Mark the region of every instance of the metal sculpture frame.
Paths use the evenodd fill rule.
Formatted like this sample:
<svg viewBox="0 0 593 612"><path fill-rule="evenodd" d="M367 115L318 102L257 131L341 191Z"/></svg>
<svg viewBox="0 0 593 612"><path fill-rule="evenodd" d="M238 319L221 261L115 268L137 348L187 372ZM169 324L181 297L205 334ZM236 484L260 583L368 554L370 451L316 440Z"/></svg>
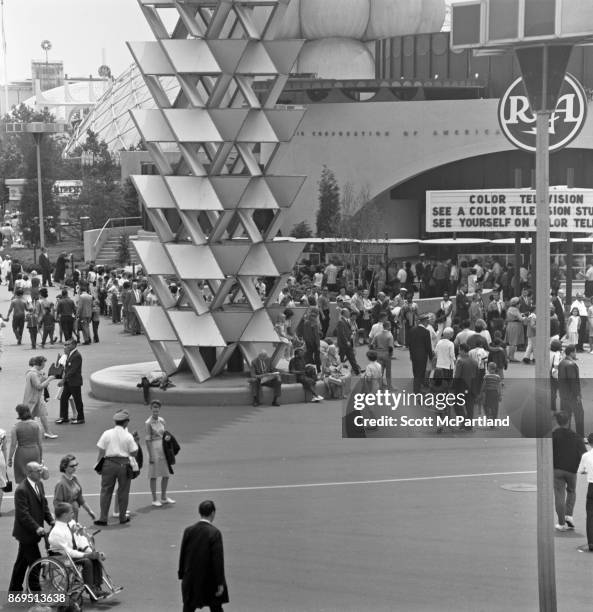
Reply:
<svg viewBox="0 0 593 612"><path fill-rule="evenodd" d="M269 169L281 145L290 141L306 111L301 107L282 108L276 105L304 41L272 39L291 0L137 0L157 41L126 43L159 109L129 111L159 174L131 176L147 216L156 231L159 240L136 239L132 241L145 272L159 300L159 306L135 306L135 310L161 369L168 374L189 368L199 383L222 372L238 346L249 363L265 347L276 364L283 347L272 320L278 309L277 298L305 245L276 238L286 210L292 205L306 177L273 175ZM274 81L264 101L257 98L251 84L261 77ZM160 79L173 76L177 78L181 88L174 100L169 97ZM272 288L263 299L254 285L258 277L274 277ZM169 33L164 12L177 11L176 24ZM216 348L216 360L204 359L204 349ZM169 287L172 280L181 287L178 296L173 295Z"/></svg>

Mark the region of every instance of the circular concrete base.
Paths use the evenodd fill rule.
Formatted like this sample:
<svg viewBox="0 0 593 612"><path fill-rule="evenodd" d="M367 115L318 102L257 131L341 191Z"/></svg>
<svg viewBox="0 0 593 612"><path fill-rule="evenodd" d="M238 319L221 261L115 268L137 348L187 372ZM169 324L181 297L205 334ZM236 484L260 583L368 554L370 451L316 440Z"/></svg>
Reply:
<svg viewBox="0 0 593 612"><path fill-rule="evenodd" d="M206 406L241 405L250 405L252 401L248 381L249 373L223 374L202 383L197 383L190 372L182 372L169 377L174 386L163 390L157 387L150 387L150 399L158 399L169 405ZM148 372L161 369L157 362L153 361L111 367L96 371L90 377L91 392L93 396L104 401L124 403L144 403L142 389L136 386ZM305 395L300 383L282 385L281 403L300 403L305 401ZM263 386L261 396L262 403L272 403L272 390ZM325 395L325 386L318 382L317 391L319 395Z"/></svg>

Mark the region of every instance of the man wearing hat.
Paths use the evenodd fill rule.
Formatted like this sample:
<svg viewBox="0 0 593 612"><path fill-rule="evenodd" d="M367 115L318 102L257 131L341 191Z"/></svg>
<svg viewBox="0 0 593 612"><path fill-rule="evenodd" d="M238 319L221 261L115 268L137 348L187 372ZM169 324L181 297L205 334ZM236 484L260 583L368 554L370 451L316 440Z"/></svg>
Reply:
<svg viewBox="0 0 593 612"><path fill-rule="evenodd" d="M131 433L126 430L130 419L128 411L122 410L116 413L113 418L116 426L103 432L97 443L99 449L98 464L102 464L101 471L100 518L93 522L97 525L106 526L111 501L116 482L118 485L119 523L127 523L130 519L126 514L128 503L131 477L130 456L135 456L138 451L138 447Z"/></svg>
<svg viewBox="0 0 593 612"><path fill-rule="evenodd" d="M570 312L576 308L580 317L581 321L578 332L578 342L575 349L579 352L583 352L583 344L588 341L588 323L587 308L584 301L584 297L582 293L577 293L576 298L573 302L570 308Z"/></svg>
<svg viewBox="0 0 593 612"><path fill-rule="evenodd" d="M352 329L350 321L350 312L347 308L341 309L341 315L336 326L337 343L341 361L349 360L354 375L359 375L361 370L356 360L353 345Z"/></svg>

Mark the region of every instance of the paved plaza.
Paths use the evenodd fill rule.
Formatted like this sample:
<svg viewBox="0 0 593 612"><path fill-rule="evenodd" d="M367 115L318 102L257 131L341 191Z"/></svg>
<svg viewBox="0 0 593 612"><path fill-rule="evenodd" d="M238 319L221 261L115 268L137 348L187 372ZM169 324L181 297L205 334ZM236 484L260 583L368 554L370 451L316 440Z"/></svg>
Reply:
<svg viewBox="0 0 593 612"><path fill-rule="evenodd" d="M213 498L218 508L216 523L223 532L230 603L225 609L238 612L403 610L412 612L537 610L536 497L533 488L535 477L535 441L524 439L488 439L478 431L455 438L341 440L341 402L329 401L318 404L213 407L177 407L164 404L162 414L182 447L169 493L178 503L167 508L153 508L145 473L132 483L131 524L105 527L96 540L107 555L107 570L126 589L114 599L85 609L157 612L182 609L176 572L182 528L197 520L197 505L202 499ZM91 470L96 458L96 441L103 430L112 426L112 414L121 407L88 397L89 383L84 386L86 425L56 427L59 439L45 441L44 458L52 473L45 490L50 494L58 477L58 461L67 452L73 452L80 462L79 477L90 505L98 510L99 477ZM586 482L579 480L575 513L576 531L555 535L559 610L579 611L589 608L593 556L576 551L584 541ZM144 336L131 337L103 317L99 331L101 344L81 347L85 379L96 369L151 359ZM39 352L55 360L57 347L33 351L26 344L17 347L9 325L4 331L0 411L0 427L9 431L15 419L14 407L21 399L28 359ZM0 575L5 589L18 547L11 535L14 514L12 495L5 495L0 523ZM141 431L148 412L138 391L138 404L126 405L131 415L130 429ZM406 351L397 351L393 377L408 377L411 369ZM579 355L582 377L593 374L593 355ZM591 398L585 398L586 430L593 430ZM511 363L509 377L523 377L530 367ZM0 314L8 311L8 291L0 287ZM53 384L50 416L56 419L58 411Z"/></svg>

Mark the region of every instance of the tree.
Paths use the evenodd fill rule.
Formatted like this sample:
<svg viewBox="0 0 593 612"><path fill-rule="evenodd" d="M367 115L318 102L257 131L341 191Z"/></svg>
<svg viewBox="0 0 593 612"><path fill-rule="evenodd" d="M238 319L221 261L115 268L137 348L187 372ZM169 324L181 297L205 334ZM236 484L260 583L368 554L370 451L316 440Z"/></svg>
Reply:
<svg viewBox="0 0 593 612"><path fill-rule="evenodd" d="M312 231L307 221L304 220L299 223L295 224L290 232L289 236L296 238L308 238L312 237Z"/></svg>
<svg viewBox="0 0 593 612"><path fill-rule="evenodd" d="M317 232L317 237L328 237L335 236L339 233L340 223L340 190L334 174L328 167L324 165L319 183L319 207L316 220Z"/></svg>

